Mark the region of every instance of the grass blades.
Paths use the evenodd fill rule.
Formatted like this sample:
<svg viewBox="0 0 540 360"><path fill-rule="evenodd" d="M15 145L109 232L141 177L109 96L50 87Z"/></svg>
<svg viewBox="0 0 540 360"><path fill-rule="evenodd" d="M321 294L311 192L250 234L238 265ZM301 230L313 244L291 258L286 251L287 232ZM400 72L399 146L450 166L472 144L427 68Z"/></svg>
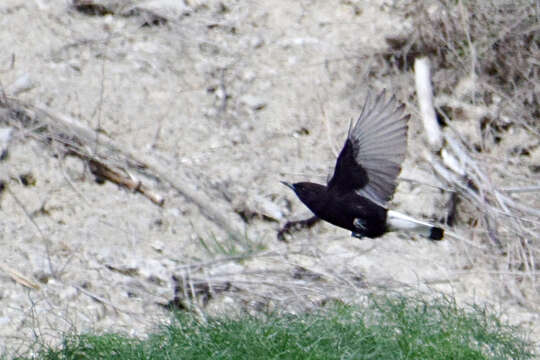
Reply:
<svg viewBox="0 0 540 360"><path fill-rule="evenodd" d="M82 335L67 337L58 349L47 348L39 352L39 359L253 359L483 359L530 359L534 357L532 344L527 341L519 329L503 324L485 308L473 307L466 310L459 308L452 299L444 297L428 300L412 296L370 296L364 306L333 305L317 312L294 315L269 314L262 317L247 316L201 319L189 313L178 313L172 324L145 340L133 339L116 334L94 335Z"/></svg>

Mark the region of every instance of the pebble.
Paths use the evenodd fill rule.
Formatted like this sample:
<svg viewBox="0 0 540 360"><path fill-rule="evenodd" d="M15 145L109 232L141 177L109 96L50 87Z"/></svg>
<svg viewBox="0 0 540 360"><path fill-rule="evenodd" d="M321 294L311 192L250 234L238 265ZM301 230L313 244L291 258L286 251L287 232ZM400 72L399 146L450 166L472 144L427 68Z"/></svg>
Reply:
<svg viewBox="0 0 540 360"><path fill-rule="evenodd" d="M28 73L23 73L25 74L20 75L10 86L8 89L8 93L12 94L13 96L20 95L18 94L31 90L34 86L35 88L35 82L33 81Z"/></svg>
<svg viewBox="0 0 540 360"><path fill-rule="evenodd" d="M268 217L277 221L281 220L283 218L283 214L279 206L270 200L262 196L256 195L252 199L255 210L263 215Z"/></svg>
<svg viewBox="0 0 540 360"><path fill-rule="evenodd" d="M0 160L2 160L6 158L8 153L8 148L12 133L12 128L10 127L6 127L4 128L0 128Z"/></svg>
<svg viewBox="0 0 540 360"><path fill-rule="evenodd" d="M267 103L265 100L259 97L248 94L246 95L245 95L240 98L240 102L244 104L253 110L260 110L266 107Z"/></svg>

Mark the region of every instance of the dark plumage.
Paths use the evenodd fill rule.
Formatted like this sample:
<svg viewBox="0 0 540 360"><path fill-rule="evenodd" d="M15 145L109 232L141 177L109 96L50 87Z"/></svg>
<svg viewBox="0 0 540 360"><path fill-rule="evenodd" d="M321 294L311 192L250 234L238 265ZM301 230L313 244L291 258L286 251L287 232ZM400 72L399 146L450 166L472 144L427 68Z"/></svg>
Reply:
<svg viewBox="0 0 540 360"><path fill-rule="evenodd" d="M385 205L392 196L396 187L396 180L401 168L401 164L405 156L407 141L407 122L410 116L404 114L404 105L398 103L393 95L387 102L384 90L373 101L369 95L355 126L350 126L347 139L338 157L332 177L326 186L309 182L301 182L293 184L282 182L292 189L304 204L319 218L340 227L350 230L355 237L378 237L390 230L401 229L418 231L436 241L444 237L442 229L387 209Z"/></svg>

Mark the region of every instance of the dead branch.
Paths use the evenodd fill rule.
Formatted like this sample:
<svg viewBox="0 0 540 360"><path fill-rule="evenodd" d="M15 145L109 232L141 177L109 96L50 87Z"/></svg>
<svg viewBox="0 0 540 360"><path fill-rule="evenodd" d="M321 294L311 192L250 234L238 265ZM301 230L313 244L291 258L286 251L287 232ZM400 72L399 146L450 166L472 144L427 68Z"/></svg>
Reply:
<svg viewBox="0 0 540 360"><path fill-rule="evenodd" d="M141 182L128 177L112 169L103 163L95 160L88 160L90 171L99 178L105 179L117 184L125 187L134 192L138 192L145 196L158 206L162 206L164 202L164 198L160 195L155 193Z"/></svg>
<svg viewBox="0 0 540 360"><path fill-rule="evenodd" d="M420 109L421 117L427 137L427 139L433 151L438 152L442 146L442 136L440 128L437 122L436 115L433 104L433 93L431 83L431 78L429 60L426 58L416 58L414 65L416 86L419 105Z"/></svg>

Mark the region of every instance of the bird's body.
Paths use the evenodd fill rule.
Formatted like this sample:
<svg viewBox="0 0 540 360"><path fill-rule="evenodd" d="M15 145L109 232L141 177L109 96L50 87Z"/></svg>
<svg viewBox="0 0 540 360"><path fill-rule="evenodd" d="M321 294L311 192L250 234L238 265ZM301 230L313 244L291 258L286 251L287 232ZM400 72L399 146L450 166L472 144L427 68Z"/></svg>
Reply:
<svg viewBox="0 0 540 360"><path fill-rule="evenodd" d="M319 218L339 227L350 230L352 233L372 238L380 236L386 231L386 224L387 210L368 199L353 192L341 194L333 192L329 187L318 184L306 182L294 184L294 187L305 194L305 188L309 188L317 196L309 197L315 200L313 201L304 202L313 213ZM361 223L356 219L360 219Z"/></svg>
<svg viewBox="0 0 540 360"><path fill-rule="evenodd" d="M368 99L356 124L350 127L347 139L338 157L332 178L326 186L309 182L301 182L293 184L282 182L293 189L302 202L319 218L337 226L350 230L353 236L360 238L364 236L372 238L378 237L391 230L401 229L417 231L435 240L441 239L443 234L442 229L387 209L385 205L394 193L397 179L406 150L408 115L403 115L404 105L398 105L394 96L386 103L384 91L372 102Z"/></svg>

